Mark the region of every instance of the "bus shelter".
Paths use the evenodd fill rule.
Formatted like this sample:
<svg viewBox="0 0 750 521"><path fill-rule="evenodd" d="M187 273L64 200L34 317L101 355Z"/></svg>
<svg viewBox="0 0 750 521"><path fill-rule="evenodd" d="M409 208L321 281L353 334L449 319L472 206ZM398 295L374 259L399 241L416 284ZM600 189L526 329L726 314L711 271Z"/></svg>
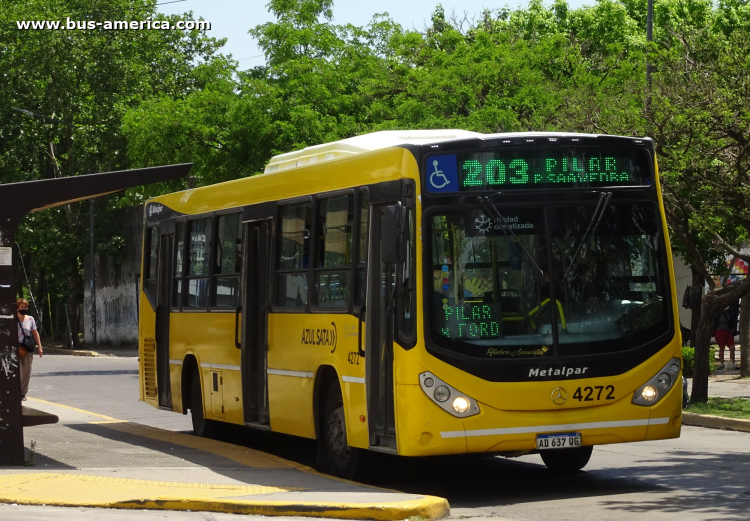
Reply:
<svg viewBox="0 0 750 521"><path fill-rule="evenodd" d="M23 420L20 390L20 376L18 359L16 313L17 282L14 275L13 256L14 235L20 221L26 214L66 204L121 191L132 187L171 180L186 176L193 164L180 164L155 167L7 184L0 185L0 466L19 466L24 465Z"/></svg>

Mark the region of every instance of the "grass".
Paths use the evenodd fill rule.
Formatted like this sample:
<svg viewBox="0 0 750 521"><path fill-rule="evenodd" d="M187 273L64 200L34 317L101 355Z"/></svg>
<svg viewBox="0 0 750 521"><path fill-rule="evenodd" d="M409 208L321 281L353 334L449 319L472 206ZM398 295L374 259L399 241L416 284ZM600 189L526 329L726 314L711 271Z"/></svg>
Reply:
<svg viewBox="0 0 750 521"><path fill-rule="evenodd" d="M27 467L33 467L35 463L34 462L35 455L36 441L31 439L30 444L29 455L28 459L24 461L24 466Z"/></svg>
<svg viewBox="0 0 750 521"><path fill-rule="evenodd" d="M712 415L738 419L750 419L750 399L740 398L727 398L709 397L707 404L690 404L686 410L687 412Z"/></svg>

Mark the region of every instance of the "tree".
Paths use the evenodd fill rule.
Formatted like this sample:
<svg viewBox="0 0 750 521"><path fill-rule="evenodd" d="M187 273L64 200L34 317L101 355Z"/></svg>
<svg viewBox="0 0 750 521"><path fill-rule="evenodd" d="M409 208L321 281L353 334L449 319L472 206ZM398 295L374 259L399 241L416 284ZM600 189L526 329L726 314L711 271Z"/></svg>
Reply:
<svg viewBox="0 0 750 521"><path fill-rule="evenodd" d="M726 254L745 259L738 248L748 237L747 161L748 147L748 42L750 11L747 0L730 0L714 5L708 0L667 0L656 5L654 43L645 42L646 0L599 0L595 6L572 10L561 0L548 7L535 0L526 9L485 11L475 20L450 18L439 5L425 31L406 31L386 16L375 17L366 28L333 25L331 0L272 0L268 5L277 20L251 29L266 54L266 65L233 76L220 68L202 68L204 82L185 97L165 96L133 109L124 120L131 158L139 163L196 156L197 173L202 183L258 173L272 155L373 130L452 127L485 132L556 130L653 136L657 152L669 228L675 250L693 266L694 284L707 284L711 288L696 316L697 374L693 400L706 399L708 358L707 334L716 308L748 291L745 282L715 289L712 275L727 273ZM646 59L654 66L650 88L645 79Z"/></svg>
<svg viewBox="0 0 750 521"><path fill-rule="evenodd" d="M694 269L700 272L709 289L702 301L696 341L696 367L691 401L704 403L707 399L709 341L713 331L713 317L724 308L750 292L749 280L717 287L711 275L727 271L723 261L726 255L749 261L750 257L740 252L740 245L750 237L750 184L747 177L750 172L750 60L747 55L750 51L750 11L745 3L721 4L715 8L708 1L662 3L658 16L661 33L652 54L655 66L651 110L647 115L647 127L653 130L659 152L663 159L662 168L667 205L676 242Z"/></svg>
<svg viewBox="0 0 750 521"><path fill-rule="evenodd" d="M696 365L692 401L706 401L707 395L709 342L713 327L713 318L728 302L734 302L750 290L747 281L717 288L712 276L727 274L726 256L745 259L738 248L748 237L747 200L748 84L748 2L721 3L715 6L707 0L667 1L656 4L653 44L646 46L641 35L645 35L645 1L625 0L620 7L598 3L595 9L613 14L619 10L626 13L625 23L597 25L595 16L573 32L578 36L588 34L586 45L593 45L586 55L600 63L621 65L608 71L599 85L590 85L588 104L577 98L574 104L579 112L570 111L582 127L599 131L653 137L659 162L659 171L673 248L690 264L693 271L693 284L708 285L709 291L703 298L700 310L694 310L693 329L696 335ZM609 27L632 27L613 39L602 33ZM644 80L646 56L653 67L650 90ZM571 28L587 18L585 8L572 14Z"/></svg>
<svg viewBox="0 0 750 521"><path fill-rule="evenodd" d="M162 19L155 11L155 0L118 0L93 4L76 0L33 0L26 2L3 2L0 6L0 69L4 75L0 87L0 180L4 182L77 175L128 168L130 164L125 153L125 140L119 129L121 119L126 110L162 94L178 97L186 95L199 84L192 72L197 61L209 61L223 42L206 37L201 31L161 30L20 30L16 22L27 20L62 20L85 21ZM74 331L74 341L78 342L78 311L82 296L82 260L87 251L88 205L70 204L58 210L36 214L22 224L17 237L23 253L33 255L45 278L42 283L59 299L65 299ZM19 108L42 116L31 117L12 109ZM117 206L118 198L110 198L106 204L110 207ZM115 247L115 243L105 242L104 249ZM174 24L180 17L168 17ZM99 205L99 211L107 211L107 207Z"/></svg>
<svg viewBox="0 0 750 521"><path fill-rule="evenodd" d="M391 34L390 22L378 21L373 23L371 32L360 27L331 25L330 1L272 1L268 5L278 20L256 27L251 31L266 54L266 65L247 71L238 72L228 64L224 67L199 67L194 73L202 78L201 86L182 98L163 96L131 110L124 119L123 131L129 142L129 157L135 163L143 166L160 162L195 161L193 172L199 185L251 175L262 171L265 164L273 155L366 132L370 127L370 109L372 102L365 85L380 76L384 34Z"/></svg>

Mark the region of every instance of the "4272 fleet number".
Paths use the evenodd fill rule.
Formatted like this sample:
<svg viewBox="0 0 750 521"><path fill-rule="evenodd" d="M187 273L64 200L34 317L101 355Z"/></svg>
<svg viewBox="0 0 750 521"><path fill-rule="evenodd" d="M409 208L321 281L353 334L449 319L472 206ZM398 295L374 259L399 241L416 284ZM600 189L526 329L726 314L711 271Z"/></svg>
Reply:
<svg viewBox="0 0 750 521"><path fill-rule="evenodd" d="M615 400L615 388L611 384L606 386L594 386L578 387L573 395L573 399L586 402L605 400Z"/></svg>

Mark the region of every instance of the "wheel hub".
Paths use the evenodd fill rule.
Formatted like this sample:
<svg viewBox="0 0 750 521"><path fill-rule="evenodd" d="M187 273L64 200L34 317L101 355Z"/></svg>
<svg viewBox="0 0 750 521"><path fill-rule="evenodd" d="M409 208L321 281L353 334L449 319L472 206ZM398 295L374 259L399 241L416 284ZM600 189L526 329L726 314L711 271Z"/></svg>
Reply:
<svg viewBox="0 0 750 521"><path fill-rule="evenodd" d="M342 408L337 408L331 415L328 420L328 444L332 453L345 460L348 455L349 450L346 438L346 432L343 412Z"/></svg>

